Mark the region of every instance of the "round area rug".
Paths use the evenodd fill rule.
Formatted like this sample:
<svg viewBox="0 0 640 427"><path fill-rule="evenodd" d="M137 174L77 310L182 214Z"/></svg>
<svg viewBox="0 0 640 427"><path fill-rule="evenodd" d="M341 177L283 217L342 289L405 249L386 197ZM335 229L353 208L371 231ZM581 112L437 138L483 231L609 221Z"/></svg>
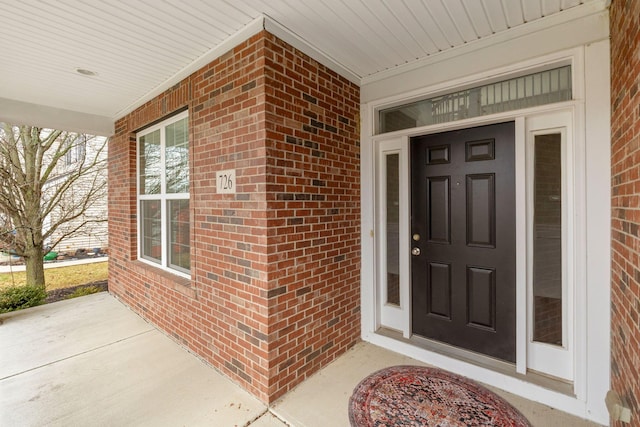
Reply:
<svg viewBox="0 0 640 427"><path fill-rule="evenodd" d="M522 414L503 399L479 384L460 376L435 368L412 366L396 366L381 370L364 379L354 390L349 402L349 416L352 427L415 426L524 426L529 427L530 423Z"/></svg>

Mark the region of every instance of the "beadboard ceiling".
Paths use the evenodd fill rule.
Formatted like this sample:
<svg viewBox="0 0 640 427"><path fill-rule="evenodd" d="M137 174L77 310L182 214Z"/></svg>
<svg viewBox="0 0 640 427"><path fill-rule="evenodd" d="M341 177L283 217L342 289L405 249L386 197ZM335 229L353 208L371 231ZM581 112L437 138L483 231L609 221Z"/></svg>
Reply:
<svg viewBox="0 0 640 427"><path fill-rule="evenodd" d="M0 120L20 114L25 120L39 108L62 115L84 117L86 121L113 120L129 111L161 90L223 53L245 37L264 28L314 50L316 56L348 78L358 83L375 80L376 76L457 47L543 19L548 19L601 0L182 0L0 0L2 23L0 27L0 109ZM93 71L97 75L89 76L78 73L77 69Z"/></svg>

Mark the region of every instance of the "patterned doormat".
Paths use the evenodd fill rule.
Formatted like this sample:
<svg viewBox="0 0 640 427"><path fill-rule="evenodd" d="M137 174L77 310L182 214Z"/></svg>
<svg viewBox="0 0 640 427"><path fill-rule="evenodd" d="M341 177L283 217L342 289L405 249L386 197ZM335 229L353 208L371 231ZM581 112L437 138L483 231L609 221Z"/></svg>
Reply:
<svg viewBox="0 0 640 427"><path fill-rule="evenodd" d="M396 366L381 370L365 378L354 390L349 402L349 416L352 427L413 426L517 426L530 427L530 423L522 414L503 399L479 384L460 376L435 368L412 366Z"/></svg>

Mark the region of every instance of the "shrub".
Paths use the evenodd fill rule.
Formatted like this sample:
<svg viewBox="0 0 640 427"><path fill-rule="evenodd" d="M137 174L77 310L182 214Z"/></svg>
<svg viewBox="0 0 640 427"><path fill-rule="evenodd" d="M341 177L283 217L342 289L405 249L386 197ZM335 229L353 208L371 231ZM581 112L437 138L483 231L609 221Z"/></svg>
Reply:
<svg viewBox="0 0 640 427"><path fill-rule="evenodd" d="M69 299L79 297L96 293L102 291L102 289L96 286L87 286L85 287L80 287L67 296L66 295L66 299Z"/></svg>
<svg viewBox="0 0 640 427"><path fill-rule="evenodd" d="M0 313L4 313L16 310L22 309L39 305L43 303L47 296L45 288L41 286L26 285L24 286L8 287L0 290Z"/></svg>

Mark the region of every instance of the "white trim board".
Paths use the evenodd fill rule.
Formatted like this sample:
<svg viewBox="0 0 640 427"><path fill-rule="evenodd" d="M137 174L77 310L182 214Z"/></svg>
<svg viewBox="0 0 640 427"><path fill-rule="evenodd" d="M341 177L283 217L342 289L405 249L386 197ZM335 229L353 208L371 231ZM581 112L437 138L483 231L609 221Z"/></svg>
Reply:
<svg viewBox="0 0 640 427"><path fill-rule="evenodd" d="M112 136L115 132L114 120L109 117L85 113L47 106L19 101L0 97L0 122L19 124L84 133L101 136Z"/></svg>

